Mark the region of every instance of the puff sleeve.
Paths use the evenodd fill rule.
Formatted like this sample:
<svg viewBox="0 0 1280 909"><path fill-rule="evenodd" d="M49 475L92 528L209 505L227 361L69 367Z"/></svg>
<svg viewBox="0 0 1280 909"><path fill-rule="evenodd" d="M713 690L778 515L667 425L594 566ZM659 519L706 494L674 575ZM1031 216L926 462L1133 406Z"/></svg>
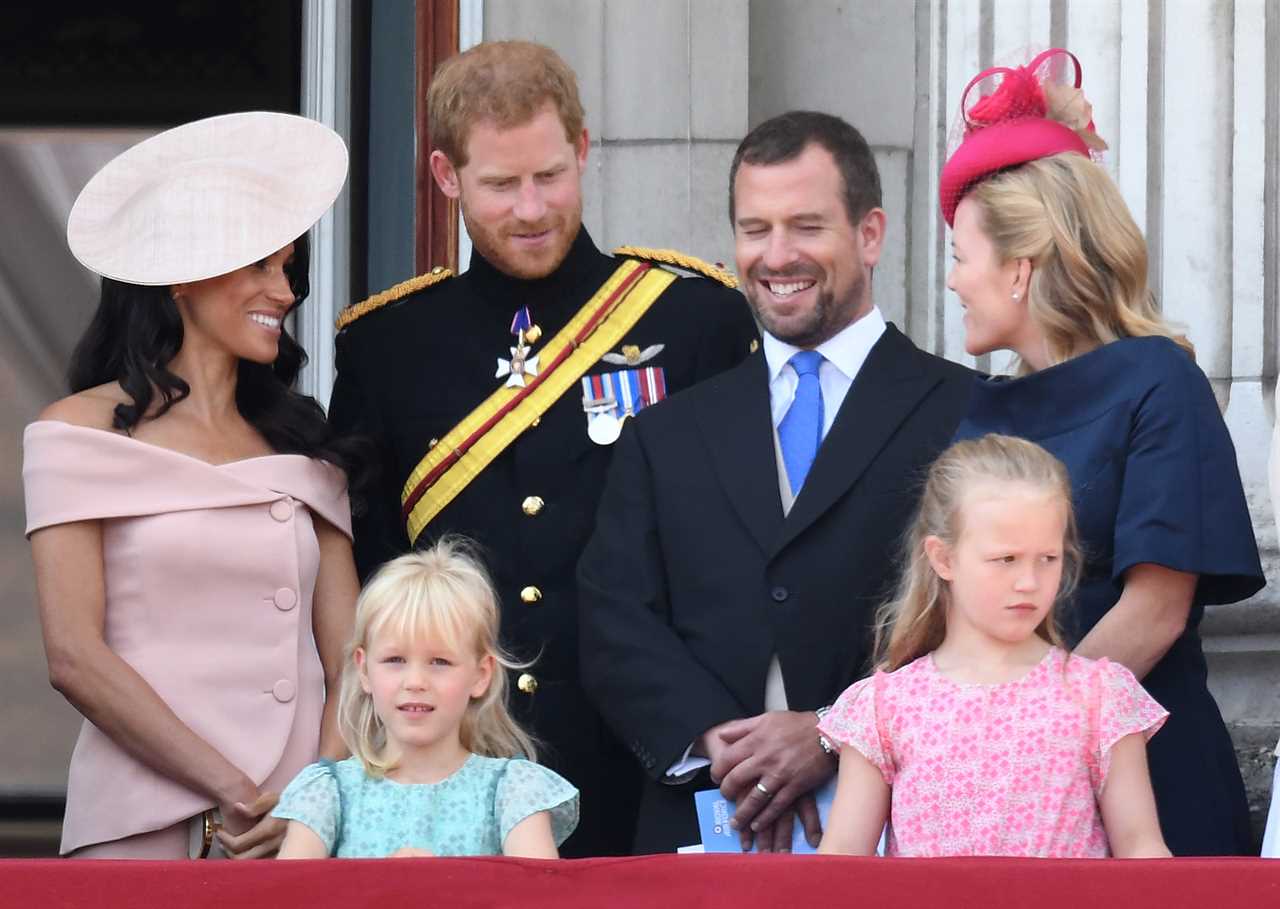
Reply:
<svg viewBox="0 0 1280 909"><path fill-rule="evenodd" d="M339 782L330 765L323 763L314 763L303 768L284 790L276 807L272 812L273 817L300 822L313 832L324 844L330 855L334 854L342 821Z"/></svg>
<svg viewBox="0 0 1280 909"><path fill-rule="evenodd" d="M1130 734L1141 733L1148 742L1164 724L1170 713L1151 697L1127 668L1104 658L1097 661L1092 682L1092 720L1090 758L1092 782L1095 793L1100 793L1105 785L1110 767L1112 749L1121 740Z"/></svg>
<svg viewBox="0 0 1280 909"><path fill-rule="evenodd" d="M856 682L843 692L818 725L818 731L838 747L851 746L879 770L886 784L892 786L896 773L896 767L889 747L882 733L882 718L880 714L880 688L885 674L879 673L873 676Z"/></svg>
<svg viewBox="0 0 1280 909"><path fill-rule="evenodd" d="M577 827L579 806L578 790L556 773L529 760L511 759L497 785L494 798L494 816L498 822L500 844L504 844L510 831L524 819L541 811L549 811L553 838L558 847Z"/></svg>

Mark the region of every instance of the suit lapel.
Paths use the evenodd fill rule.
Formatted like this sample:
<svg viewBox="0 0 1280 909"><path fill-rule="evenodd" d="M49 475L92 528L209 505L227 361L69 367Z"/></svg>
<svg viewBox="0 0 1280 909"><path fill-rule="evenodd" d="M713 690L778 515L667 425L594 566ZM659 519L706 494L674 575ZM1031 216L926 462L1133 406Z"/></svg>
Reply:
<svg viewBox="0 0 1280 909"><path fill-rule="evenodd" d="M699 400L698 423L717 475L730 501L763 553L771 550L783 523L772 432L767 366L762 352L758 352L722 377L726 386L720 394L702 395Z"/></svg>
<svg viewBox="0 0 1280 909"><path fill-rule="evenodd" d="M833 424L822 444L803 487L784 523L770 554L776 554L810 526L856 483L894 433L939 379L916 347L893 326L889 325L868 356L848 392Z"/></svg>

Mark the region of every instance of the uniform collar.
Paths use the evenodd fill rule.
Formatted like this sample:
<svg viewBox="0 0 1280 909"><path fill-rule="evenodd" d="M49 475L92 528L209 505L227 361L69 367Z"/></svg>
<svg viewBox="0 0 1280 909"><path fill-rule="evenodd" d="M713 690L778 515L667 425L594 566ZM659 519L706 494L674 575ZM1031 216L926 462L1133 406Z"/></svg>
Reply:
<svg viewBox="0 0 1280 909"><path fill-rule="evenodd" d="M524 304L530 307L536 320L553 311L581 306L587 296L602 284L614 268L613 260L600 252L583 225L560 266L548 276L532 280L520 279L502 272L476 251L472 252L470 264L464 276L476 289L483 299L505 312L511 312Z"/></svg>

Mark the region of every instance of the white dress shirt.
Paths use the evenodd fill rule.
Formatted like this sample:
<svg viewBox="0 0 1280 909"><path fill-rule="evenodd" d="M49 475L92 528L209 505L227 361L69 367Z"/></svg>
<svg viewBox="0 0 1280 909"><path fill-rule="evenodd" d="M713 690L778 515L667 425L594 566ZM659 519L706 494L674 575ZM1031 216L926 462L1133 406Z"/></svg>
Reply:
<svg viewBox="0 0 1280 909"><path fill-rule="evenodd" d="M818 371L823 403L822 439L826 437L845 398L871 350L887 328L879 309L873 306L870 311L815 348L824 358ZM779 468L779 485L784 514L789 512L793 499L788 485L777 438L777 429L793 401L798 383L798 375L789 360L800 349L762 331L764 353L769 373L769 388L775 447ZM780 663L775 653L771 658L766 679L764 706L766 711L788 709ZM683 783L695 771L710 764L710 759L690 754L695 743L691 743L681 758L668 768L665 780L673 784Z"/></svg>
<svg viewBox="0 0 1280 909"><path fill-rule="evenodd" d="M822 435L824 440L847 393L871 350L886 329L886 323L877 307L873 307L869 312L814 349L825 357L818 373L824 408ZM801 350L765 332L762 343L769 373L769 385L772 419L776 430L793 402L799 377L789 359Z"/></svg>

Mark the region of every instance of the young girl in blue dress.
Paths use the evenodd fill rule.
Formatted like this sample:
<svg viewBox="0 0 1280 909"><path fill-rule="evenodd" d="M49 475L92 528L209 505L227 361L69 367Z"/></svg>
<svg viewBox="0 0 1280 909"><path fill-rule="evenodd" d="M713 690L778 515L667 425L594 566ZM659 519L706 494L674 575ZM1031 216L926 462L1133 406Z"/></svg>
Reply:
<svg viewBox="0 0 1280 909"><path fill-rule="evenodd" d="M340 727L353 756L341 762L320 762L306 767L285 790L273 814L290 822L279 858L493 855L557 858L557 849L578 823L578 793L566 780L534 762L535 745L510 715L506 702L506 669L518 668L498 646L499 610L489 577L459 541L446 538L430 548L388 562L372 577L358 600L354 636L348 650L339 703Z"/></svg>

